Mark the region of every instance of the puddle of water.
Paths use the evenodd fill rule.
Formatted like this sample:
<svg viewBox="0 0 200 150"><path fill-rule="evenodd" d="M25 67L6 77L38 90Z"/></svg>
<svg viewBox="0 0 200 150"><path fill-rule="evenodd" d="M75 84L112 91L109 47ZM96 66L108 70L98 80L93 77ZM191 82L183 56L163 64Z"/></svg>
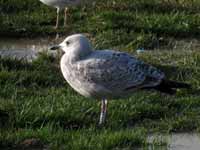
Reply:
<svg viewBox="0 0 200 150"><path fill-rule="evenodd" d="M48 38L26 39L20 38L22 39L0 39L0 56L3 57L7 57L17 59L24 59L30 61L31 61L37 58L39 52L43 52L44 51L49 53L53 55L55 55L56 51L48 51L49 47L55 44L61 43L59 42L62 41L62 38L60 38L56 40L52 38L48 37Z"/></svg>
<svg viewBox="0 0 200 150"><path fill-rule="evenodd" d="M15 39L7 38L9 39L1 38L0 39L0 56L2 57L6 57L18 59L25 59L29 61L33 61L32 60L37 58L39 52L45 51L55 56L56 52L57 51L47 51L50 46L60 43L63 39L65 37L59 37L59 35L56 36L60 38L57 38L55 41L55 38L50 37L44 38L30 39L18 38L20 39ZM170 50L200 50L200 42L199 40L191 39L189 40L181 40L173 41L172 47L169 46L169 47L165 49ZM161 49L158 50L162 50L162 47Z"/></svg>
<svg viewBox="0 0 200 150"><path fill-rule="evenodd" d="M187 39L179 40L171 39L169 40L167 45L164 45L158 49L169 50L200 50L200 40L198 39L199 40L195 39Z"/></svg>
<svg viewBox="0 0 200 150"><path fill-rule="evenodd" d="M0 55L1 57L14 58L12 59L26 60L31 61L37 58L38 54L38 52L34 50L2 50L0 51Z"/></svg>
<svg viewBox="0 0 200 150"><path fill-rule="evenodd" d="M0 39L0 50L33 50L37 49L39 50L48 48L49 42L50 40L51 42L51 40L47 38L48 39L41 39L43 38L35 39L11 39L7 38L9 39Z"/></svg>
<svg viewBox="0 0 200 150"><path fill-rule="evenodd" d="M176 134L166 135L149 135L148 140L149 143L159 142L159 140L162 144L162 142L166 142L167 143L167 147L165 146L158 147L158 149L176 150L200 150L200 134L194 133L174 133ZM155 148L149 147L149 150L151 150ZM156 147L155 149L157 149Z"/></svg>

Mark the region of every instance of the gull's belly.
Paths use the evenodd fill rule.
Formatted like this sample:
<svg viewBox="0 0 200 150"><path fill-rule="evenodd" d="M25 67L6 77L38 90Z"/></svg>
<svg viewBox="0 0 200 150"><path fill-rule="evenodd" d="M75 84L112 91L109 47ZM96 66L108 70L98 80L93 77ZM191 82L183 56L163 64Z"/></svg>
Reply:
<svg viewBox="0 0 200 150"><path fill-rule="evenodd" d="M55 7L58 8L64 8L69 5L78 4L80 0L40 0L40 1L49 6Z"/></svg>

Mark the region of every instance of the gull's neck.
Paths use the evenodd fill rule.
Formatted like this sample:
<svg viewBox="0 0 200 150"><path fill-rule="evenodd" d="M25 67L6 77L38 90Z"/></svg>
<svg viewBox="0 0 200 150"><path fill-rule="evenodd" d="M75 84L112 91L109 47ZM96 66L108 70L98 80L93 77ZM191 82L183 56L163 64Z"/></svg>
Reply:
<svg viewBox="0 0 200 150"><path fill-rule="evenodd" d="M82 46L77 44L77 46L76 44L73 48L72 46L72 49L66 52L65 52L64 56L65 54L65 59L67 59L67 61L72 63L78 61L79 61L85 58L92 53L92 49L90 45L86 45Z"/></svg>

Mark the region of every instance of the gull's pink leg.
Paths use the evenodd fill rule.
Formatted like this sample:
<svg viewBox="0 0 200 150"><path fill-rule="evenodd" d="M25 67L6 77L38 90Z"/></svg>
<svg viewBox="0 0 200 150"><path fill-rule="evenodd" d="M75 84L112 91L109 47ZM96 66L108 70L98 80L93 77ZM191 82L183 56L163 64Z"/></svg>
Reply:
<svg viewBox="0 0 200 150"><path fill-rule="evenodd" d="M57 29L59 25L59 18L60 8L57 8L57 13L56 26L53 28Z"/></svg>
<svg viewBox="0 0 200 150"><path fill-rule="evenodd" d="M67 22L67 16L68 8L66 6L64 13L65 11L64 22L64 26L66 26Z"/></svg>
<svg viewBox="0 0 200 150"><path fill-rule="evenodd" d="M100 116L99 125L101 125L105 122L107 109L107 99L102 99L101 104L101 112Z"/></svg>

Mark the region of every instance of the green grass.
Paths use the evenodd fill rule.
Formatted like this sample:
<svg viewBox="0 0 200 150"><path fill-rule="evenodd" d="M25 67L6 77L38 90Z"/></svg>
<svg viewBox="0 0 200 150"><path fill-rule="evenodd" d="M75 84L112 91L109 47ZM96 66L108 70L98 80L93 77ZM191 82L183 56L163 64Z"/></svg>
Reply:
<svg viewBox="0 0 200 150"><path fill-rule="evenodd" d="M133 94L130 98L124 99L109 101L109 105L107 121L104 127L98 127L98 122L100 107L100 103L96 100L84 98L71 89L62 76L59 66L59 60L43 54L31 64L24 61L12 60L4 58L0 58L0 147L6 149L20 149L20 144L24 139L35 138L40 139L44 145L51 149L114 149L132 149L136 147L141 147L146 148L150 145L154 145L158 146L167 143L149 143L146 139L148 133L163 132L189 132L194 131L199 132L200 120L200 72L200 52L197 50L184 49L175 51L157 50L145 53L137 56L144 61L154 65L164 71L169 79L186 82L192 85L193 89L189 91L183 90L179 90L175 96L162 95L153 91L140 91ZM122 0L98 1L95 5L91 5L86 7L71 7L68 28L60 27L58 31L53 29L55 18L55 9L47 7L36 0L23 1L19 0L0 0L0 37L30 37L55 35L57 31L61 35L67 35L79 32L87 33L95 48L112 48L121 49L134 54L136 48L142 47L152 49L168 45L174 39L183 39L194 38L198 39L200 34L200 0L168 0Z"/></svg>

